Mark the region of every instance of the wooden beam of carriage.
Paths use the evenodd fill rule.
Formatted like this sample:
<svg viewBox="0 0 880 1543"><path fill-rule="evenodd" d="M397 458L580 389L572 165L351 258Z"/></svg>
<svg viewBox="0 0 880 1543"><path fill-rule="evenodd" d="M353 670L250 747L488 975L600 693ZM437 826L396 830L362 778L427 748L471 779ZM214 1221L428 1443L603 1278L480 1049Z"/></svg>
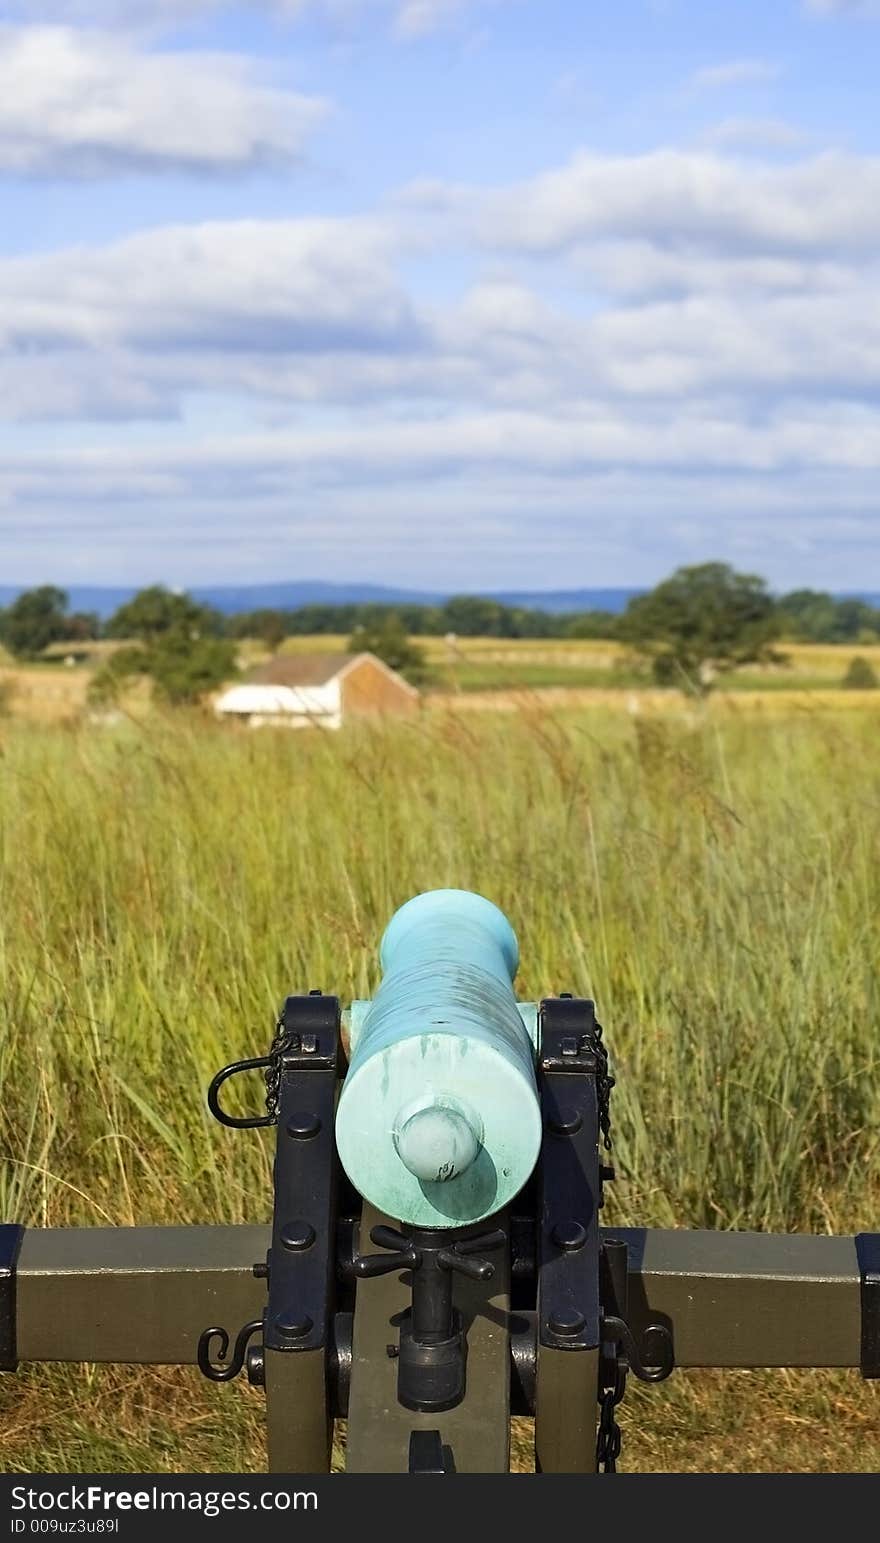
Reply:
<svg viewBox="0 0 880 1543"><path fill-rule="evenodd" d="M19 1360L195 1364L199 1335L210 1324L224 1325L232 1338L242 1324L260 1315L266 1304L266 1282L254 1277L254 1265L265 1258L271 1232L264 1226L186 1226L168 1227L25 1230L14 1275L14 1322L6 1325ZM855 1238L821 1236L625 1228L602 1230L605 1238L620 1238L628 1244L630 1323L637 1335L649 1321L665 1322L672 1330L677 1367L859 1367L863 1326L861 1276Z"/></svg>

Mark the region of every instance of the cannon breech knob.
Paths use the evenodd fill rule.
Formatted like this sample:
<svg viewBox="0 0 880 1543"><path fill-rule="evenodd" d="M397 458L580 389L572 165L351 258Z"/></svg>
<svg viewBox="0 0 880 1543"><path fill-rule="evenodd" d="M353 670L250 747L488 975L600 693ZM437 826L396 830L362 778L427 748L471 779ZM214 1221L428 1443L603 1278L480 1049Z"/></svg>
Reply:
<svg viewBox="0 0 880 1543"><path fill-rule="evenodd" d="M412 1306L406 1321L401 1325L398 1361L398 1399L405 1407L425 1411L437 1411L454 1407L464 1397L466 1345L460 1317L453 1305L453 1274L477 1282L487 1282L495 1275L494 1263L478 1255L490 1253L507 1243L506 1233L500 1229L485 1233L458 1237L448 1229L414 1228L407 1232L380 1224L371 1230L370 1241L388 1252L357 1257L352 1264L355 1277L366 1279L400 1270L411 1271Z"/></svg>

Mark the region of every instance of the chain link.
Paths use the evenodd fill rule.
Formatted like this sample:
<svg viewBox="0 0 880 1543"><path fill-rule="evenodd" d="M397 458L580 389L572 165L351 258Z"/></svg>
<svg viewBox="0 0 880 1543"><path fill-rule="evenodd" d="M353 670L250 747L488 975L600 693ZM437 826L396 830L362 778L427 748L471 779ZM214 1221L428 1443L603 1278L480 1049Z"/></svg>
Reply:
<svg viewBox="0 0 880 1543"><path fill-rule="evenodd" d="M608 1053L602 1039L603 1030L601 1025L594 1019L595 1029L593 1046L597 1061L597 1093L599 1122L603 1137L603 1143L606 1150L610 1151L612 1147L610 1112L610 1095L615 1083L614 1077L609 1074L609 1064Z"/></svg>
<svg viewBox="0 0 880 1543"><path fill-rule="evenodd" d="M597 1472L616 1473L617 1469L616 1464L622 1448L622 1433L615 1416L615 1410L623 1395L623 1390L619 1382L618 1387L605 1390L600 1400L601 1412L597 1438L596 1459Z"/></svg>
<svg viewBox="0 0 880 1543"><path fill-rule="evenodd" d="M283 1056L291 1047L294 1036L291 1031L286 1030L283 1015L278 1019L269 1053L269 1065L266 1070L266 1110L273 1122L277 1124L281 1073Z"/></svg>

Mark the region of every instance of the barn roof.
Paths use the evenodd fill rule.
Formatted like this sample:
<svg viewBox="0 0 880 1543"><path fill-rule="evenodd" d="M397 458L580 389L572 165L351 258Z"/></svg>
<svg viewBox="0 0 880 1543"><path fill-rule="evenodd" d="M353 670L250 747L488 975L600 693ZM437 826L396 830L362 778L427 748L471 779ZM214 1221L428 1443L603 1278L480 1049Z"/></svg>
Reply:
<svg viewBox="0 0 880 1543"><path fill-rule="evenodd" d="M337 676L359 656L346 652L334 652L280 655L273 657L248 672L246 679L249 683L296 687L318 686L326 684Z"/></svg>
<svg viewBox="0 0 880 1543"><path fill-rule="evenodd" d="M392 669L374 654L367 652L324 652L277 655L252 669L244 678L248 684L295 688L320 687L347 673L363 661L369 661L394 680L401 690L417 699L419 692L398 672Z"/></svg>

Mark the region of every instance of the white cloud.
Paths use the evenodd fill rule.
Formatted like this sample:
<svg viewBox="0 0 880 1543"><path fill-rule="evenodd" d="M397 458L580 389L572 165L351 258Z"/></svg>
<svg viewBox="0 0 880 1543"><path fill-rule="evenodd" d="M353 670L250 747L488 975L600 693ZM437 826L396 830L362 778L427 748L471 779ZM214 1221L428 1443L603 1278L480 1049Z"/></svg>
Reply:
<svg viewBox="0 0 880 1543"><path fill-rule="evenodd" d="M803 146L808 138L805 131L783 120L772 118L745 118L731 117L720 122L708 130L704 137L707 143L721 150L765 151L788 150Z"/></svg>
<svg viewBox="0 0 880 1543"><path fill-rule="evenodd" d="M474 0L396 0L394 15L394 30L397 36L403 39L412 39L422 37L438 31L467 12L483 8L488 4L506 3L504 0Z"/></svg>
<svg viewBox="0 0 880 1543"><path fill-rule="evenodd" d="M300 155L306 138L328 111L327 102L267 86L251 63L237 56L194 52L149 52L105 33L81 32L61 27L0 28L0 169L17 173L91 177L133 169L231 172L292 160Z"/></svg>
<svg viewBox="0 0 880 1543"><path fill-rule="evenodd" d="M607 239L651 241L673 251L798 255L872 251L880 238L880 157L829 153L779 165L737 160L707 153L663 149L649 154L625 157L577 153L567 165L506 189L475 192L468 188L428 184L413 187L401 196L400 207L457 221L487 245L514 253L553 254Z"/></svg>
<svg viewBox="0 0 880 1543"><path fill-rule="evenodd" d="M181 445L117 446L35 453L7 452L0 455L0 488L26 494L65 487L73 499L78 485L90 497L135 499L161 482L167 489L194 490L200 482L207 497L212 477L242 497L253 487L255 469L265 483L283 487L291 476L304 477L309 485L346 485L363 477L382 485L429 476L459 477L462 472L508 473L580 479L624 466L628 473L658 469L687 473L713 471L786 473L807 466L820 472L853 470L876 473L880 466L880 410L813 407L746 426L702 410L678 417L674 424L655 416L633 421L595 403L592 409L560 416L528 411L484 412L429 422L348 424L344 427L201 436Z"/></svg>
<svg viewBox="0 0 880 1543"><path fill-rule="evenodd" d="M694 73L690 83L696 90L712 90L735 86L765 82L776 78L780 72L777 64L762 58L741 58L702 68Z"/></svg>
<svg viewBox="0 0 880 1543"><path fill-rule="evenodd" d="M393 35L405 41L432 34L472 13L479 13L491 7L512 4L517 0L244 0L237 6L234 0L5 0L7 13L41 25L53 20L83 26L114 27L123 30L146 28L162 33L200 16L231 10L251 10L294 22L306 16L323 16L328 22L348 26L358 22L371 26L376 15L383 16Z"/></svg>
<svg viewBox="0 0 880 1543"><path fill-rule="evenodd" d="M132 349L225 351L233 358L244 349L275 354L369 348L379 339L385 348L402 345L413 325L409 306L388 264L386 235L371 221L314 219L284 222L238 221L158 228L102 248L80 247L40 256L0 259L0 350L128 348Z"/></svg>
<svg viewBox="0 0 880 1543"><path fill-rule="evenodd" d="M872 17L880 15L880 3L876 0L805 0L806 8L810 11L823 15L851 15Z"/></svg>

